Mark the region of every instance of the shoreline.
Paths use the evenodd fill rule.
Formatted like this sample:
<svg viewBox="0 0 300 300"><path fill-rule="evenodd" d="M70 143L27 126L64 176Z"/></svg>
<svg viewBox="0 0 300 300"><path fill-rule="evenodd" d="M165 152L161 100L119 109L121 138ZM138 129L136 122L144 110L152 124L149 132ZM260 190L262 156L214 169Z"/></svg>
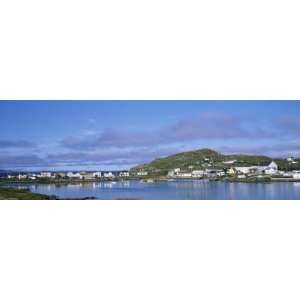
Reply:
<svg viewBox="0 0 300 300"><path fill-rule="evenodd" d="M90 179L82 180L84 179L78 180L63 180L59 179L53 180L18 180L4 179L0 179L0 187L6 184L60 184L62 185L86 183L98 183L105 182L103 183L118 182L135 181L139 181L147 183L153 183L169 181L169 182L176 181L202 180L217 181L225 182L250 183L260 183L283 182L300 182L300 179L290 178L284 178L264 177L260 178L256 177L242 178L223 177L219 178L217 177L211 178L207 177L197 178L175 178L161 177L159 178L155 177L139 178L131 177L126 179L122 178L106 179Z"/></svg>

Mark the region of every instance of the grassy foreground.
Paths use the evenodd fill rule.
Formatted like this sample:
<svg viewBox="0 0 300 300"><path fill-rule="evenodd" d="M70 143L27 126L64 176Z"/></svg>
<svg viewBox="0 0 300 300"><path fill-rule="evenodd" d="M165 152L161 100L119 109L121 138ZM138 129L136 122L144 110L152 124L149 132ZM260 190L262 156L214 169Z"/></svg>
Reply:
<svg viewBox="0 0 300 300"><path fill-rule="evenodd" d="M24 189L6 188L0 187L0 200L52 200L57 198L54 196L50 196L42 194L34 193L30 192L30 190L28 189Z"/></svg>

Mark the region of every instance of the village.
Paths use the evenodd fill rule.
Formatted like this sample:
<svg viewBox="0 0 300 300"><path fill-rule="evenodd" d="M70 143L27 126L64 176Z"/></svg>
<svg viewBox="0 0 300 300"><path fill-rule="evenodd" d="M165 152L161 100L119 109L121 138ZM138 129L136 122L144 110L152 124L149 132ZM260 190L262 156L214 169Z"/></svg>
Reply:
<svg viewBox="0 0 300 300"><path fill-rule="evenodd" d="M24 172L9 174L5 175L7 179L15 180L32 180L30 181L39 180L52 180L61 181L65 180L76 181L93 181L102 179L105 180L110 180L116 178L124 178L129 177L129 171L110 171L102 172L104 171L86 172L88 171L80 172L74 172L76 171L68 172L57 172L43 171L41 172Z"/></svg>
<svg viewBox="0 0 300 300"><path fill-rule="evenodd" d="M190 165L184 168L177 167L167 170L165 174L157 176L154 172L150 172L146 169L114 171L77 171L55 172L48 171L34 172L16 172L0 176L3 179L10 181L31 181L44 182L87 181L104 181L127 180L139 180L149 182L163 180L167 180L171 181L177 179L197 179L224 180L241 182L288 181L300 181L300 169L286 170L281 170L276 162L272 161L266 165L237 165L237 160L226 160L216 164L210 158L204 158L203 162L199 165ZM298 167L299 162L294 160L294 158L290 157L286 159L289 165L297 165Z"/></svg>
<svg viewBox="0 0 300 300"><path fill-rule="evenodd" d="M229 179L239 181L254 179L260 179L267 178L276 181L282 180L286 181L293 180L300 180L300 170L286 171L280 170L277 164L273 161L269 164L265 166L230 166L236 162L233 160L231 161L224 161L223 164L227 164L229 167L219 168L213 168L197 169L192 165L187 168L190 170L181 170L180 168L176 168L168 172L168 177L173 179L178 178L196 178L223 179ZM292 157L287 160L292 161Z"/></svg>

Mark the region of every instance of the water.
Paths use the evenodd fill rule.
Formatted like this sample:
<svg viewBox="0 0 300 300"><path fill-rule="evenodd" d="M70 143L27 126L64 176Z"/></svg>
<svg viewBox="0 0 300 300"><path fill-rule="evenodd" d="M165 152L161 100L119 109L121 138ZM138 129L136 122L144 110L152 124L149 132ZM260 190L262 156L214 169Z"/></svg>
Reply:
<svg viewBox="0 0 300 300"><path fill-rule="evenodd" d="M260 183L233 183L217 181L216 182L205 180L178 180L168 182L168 181L153 183L148 183L136 181L110 182L83 183L63 185L53 184L40 184L14 185L14 186L30 188L32 192L58 196L60 198L74 198L95 197L98 199L143 199L147 200L166 199L182 199L187 200L191 199L208 200L213 199L217 200L228 199L238 199L242 200L251 199L251 200L262 199L270 200L275 199L300 199L300 182L288 182Z"/></svg>

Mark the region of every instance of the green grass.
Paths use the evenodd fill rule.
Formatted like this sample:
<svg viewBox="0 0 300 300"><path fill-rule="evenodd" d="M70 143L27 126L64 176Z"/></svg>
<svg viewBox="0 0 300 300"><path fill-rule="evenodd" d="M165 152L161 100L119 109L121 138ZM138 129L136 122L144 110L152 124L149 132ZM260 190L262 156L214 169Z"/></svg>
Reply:
<svg viewBox="0 0 300 300"><path fill-rule="evenodd" d="M28 189L24 189L6 188L0 187L0 200L47 200L56 199L55 196L51 196L40 194L30 192L30 190Z"/></svg>

